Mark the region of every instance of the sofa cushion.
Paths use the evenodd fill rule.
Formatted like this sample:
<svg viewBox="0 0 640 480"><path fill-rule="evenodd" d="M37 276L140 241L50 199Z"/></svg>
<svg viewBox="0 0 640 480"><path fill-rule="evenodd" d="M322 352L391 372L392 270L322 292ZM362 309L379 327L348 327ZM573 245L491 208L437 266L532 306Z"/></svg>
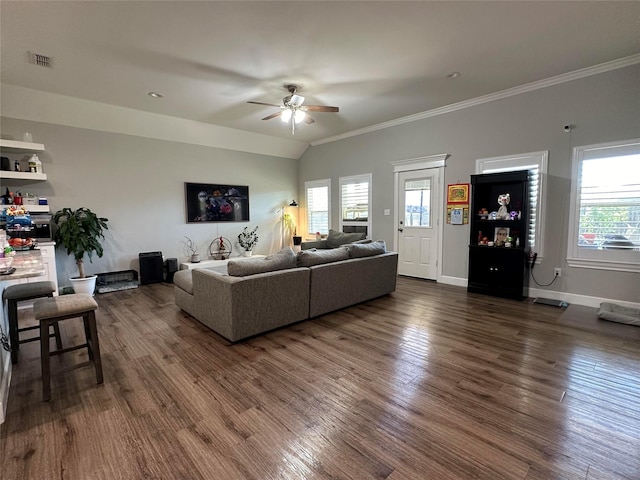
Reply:
<svg viewBox="0 0 640 480"><path fill-rule="evenodd" d="M247 258L240 260L230 260L227 265L228 275L231 276L239 276L239 277L262 273L280 270L288 269L296 267L296 254L289 246L276 253L263 258Z"/></svg>
<svg viewBox="0 0 640 480"><path fill-rule="evenodd" d="M332 249L319 250L315 249L307 250L301 250L297 256L297 267L307 267L349 259L349 255L346 248L336 248Z"/></svg>
<svg viewBox="0 0 640 480"><path fill-rule="evenodd" d="M326 243L328 248L336 248L342 245L351 243L356 241L365 239L366 235L365 233L345 233L329 229L329 232Z"/></svg>
<svg viewBox="0 0 640 480"><path fill-rule="evenodd" d="M359 258L372 256L382 254L386 252L386 245L384 241L381 240L373 242L364 244L354 243L346 246L348 250L349 258Z"/></svg>

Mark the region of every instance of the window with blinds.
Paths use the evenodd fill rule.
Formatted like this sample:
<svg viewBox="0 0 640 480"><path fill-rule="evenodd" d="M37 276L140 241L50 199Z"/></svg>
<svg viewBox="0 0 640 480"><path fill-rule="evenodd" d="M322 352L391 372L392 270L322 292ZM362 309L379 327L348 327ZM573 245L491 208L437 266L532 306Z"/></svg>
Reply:
<svg viewBox="0 0 640 480"><path fill-rule="evenodd" d="M579 223L577 241L579 245L587 247L597 245L631 249L640 245L640 155L587 160L582 163L580 180L579 209Z"/></svg>
<svg viewBox="0 0 640 480"><path fill-rule="evenodd" d="M525 170L529 170L529 236L528 240L531 251L537 253L538 262L544 258L543 243L544 238L542 230L544 225L544 186L547 167L548 151L535 152L499 157L480 159L476 161L476 172L481 174Z"/></svg>
<svg viewBox="0 0 640 480"><path fill-rule="evenodd" d="M312 236L317 233L324 234L328 234L330 223L330 196L331 184L330 179L305 182L307 213L307 233Z"/></svg>
<svg viewBox="0 0 640 480"><path fill-rule="evenodd" d="M340 178L340 226L342 231L366 231L368 236L370 232L371 185L371 174L354 176Z"/></svg>
<svg viewBox="0 0 640 480"><path fill-rule="evenodd" d="M568 259L570 265L630 271L640 271L640 139L628 142L619 142L581 147L575 147L574 152L572 178L572 197Z"/></svg>

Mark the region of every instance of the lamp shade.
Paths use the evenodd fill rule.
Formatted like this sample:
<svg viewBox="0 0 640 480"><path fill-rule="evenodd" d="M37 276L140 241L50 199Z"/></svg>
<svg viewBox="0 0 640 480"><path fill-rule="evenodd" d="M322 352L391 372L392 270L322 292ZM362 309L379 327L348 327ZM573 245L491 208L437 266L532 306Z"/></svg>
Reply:
<svg viewBox="0 0 640 480"><path fill-rule="evenodd" d="M292 110L290 109L286 109L282 111L281 118L282 122L287 123L291 118L292 114Z"/></svg>

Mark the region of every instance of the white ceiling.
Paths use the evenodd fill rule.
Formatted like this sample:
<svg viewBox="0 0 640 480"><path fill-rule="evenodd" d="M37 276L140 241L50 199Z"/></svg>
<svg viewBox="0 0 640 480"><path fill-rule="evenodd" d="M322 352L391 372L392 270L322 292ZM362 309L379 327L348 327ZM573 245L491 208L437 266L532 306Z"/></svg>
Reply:
<svg viewBox="0 0 640 480"><path fill-rule="evenodd" d="M347 1L314 2L234 1L112 1L4 1L0 2L1 84L9 84L283 138L291 138L287 127L278 120L260 121L278 109L245 103L249 100L279 104L286 93L283 84L299 83L307 104L339 105L340 113L313 113L316 124L299 126L294 139L309 143L389 121L640 53L640 2L516 1L509 2ZM29 51L53 57L53 69L34 66L27 62ZM159 101L146 95L150 90L164 94ZM448 73L460 71L460 78L446 79Z"/></svg>

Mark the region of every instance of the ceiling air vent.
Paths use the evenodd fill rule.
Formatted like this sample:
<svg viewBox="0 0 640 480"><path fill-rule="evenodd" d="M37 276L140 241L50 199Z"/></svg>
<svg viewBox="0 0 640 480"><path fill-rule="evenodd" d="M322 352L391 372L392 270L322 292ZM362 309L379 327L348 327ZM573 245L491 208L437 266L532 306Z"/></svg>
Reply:
<svg viewBox="0 0 640 480"><path fill-rule="evenodd" d="M45 67L52 68L52 61L51 57L33 52L29 52L29 62L35 65Z"/></svg>

